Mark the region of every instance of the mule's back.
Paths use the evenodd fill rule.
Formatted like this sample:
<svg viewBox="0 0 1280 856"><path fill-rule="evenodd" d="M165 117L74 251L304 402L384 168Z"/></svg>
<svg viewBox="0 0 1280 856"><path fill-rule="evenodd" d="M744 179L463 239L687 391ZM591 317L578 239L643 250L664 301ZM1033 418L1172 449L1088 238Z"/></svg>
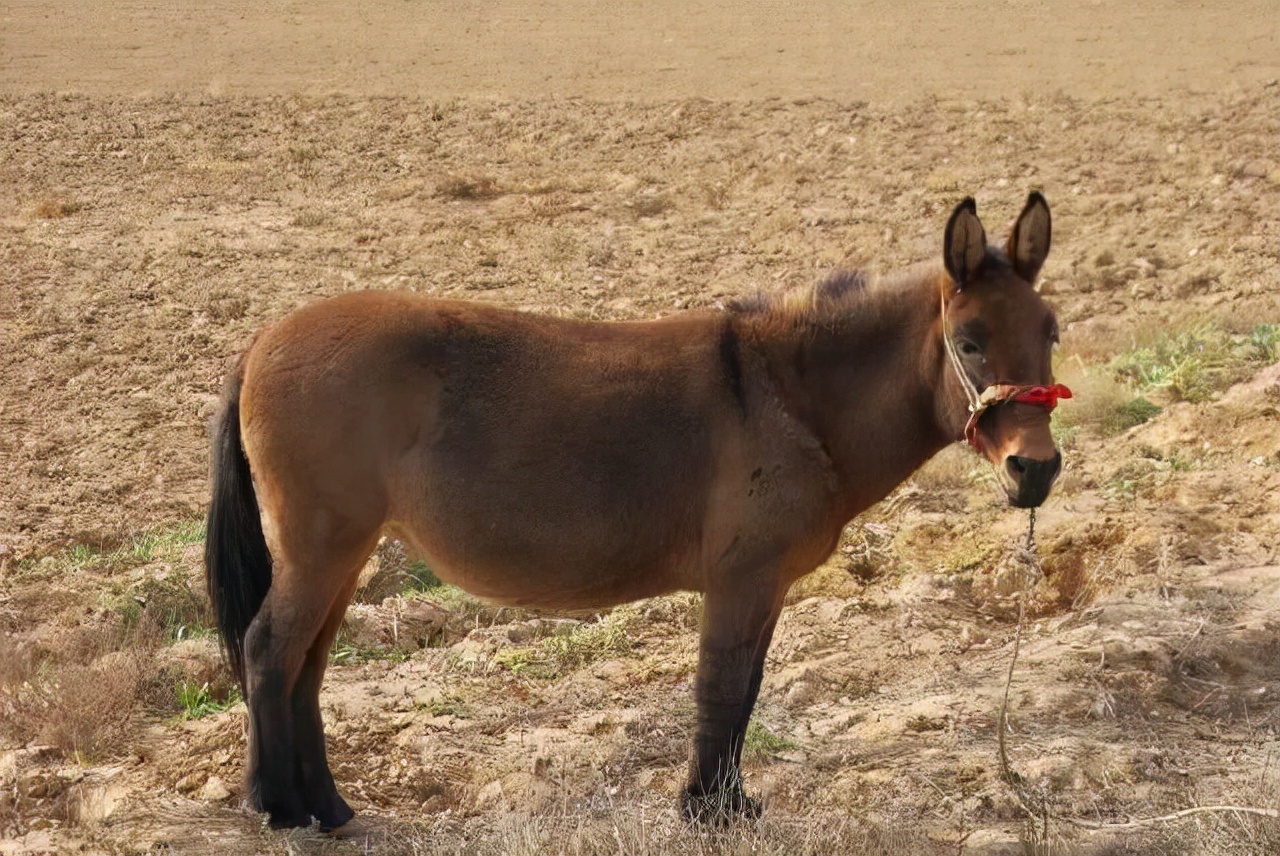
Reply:
<svg viewBox="0 0 1280 856"><path fill-rule="evenodd" d="M658 322L598 324L539 317L487 306L368 291L307 306L262 336L247 361L243 410L245 446L260 480L270 528L392 526L424 554L441 577L495 600L556 606L604 605L691 584L711 483L727 437L715 428L732 416L734 395L719 341L724 318L696 313ZM278 519L315 512L323 506L326 522ZM314 502L290 503L288 497L307 496Z"/></svg>

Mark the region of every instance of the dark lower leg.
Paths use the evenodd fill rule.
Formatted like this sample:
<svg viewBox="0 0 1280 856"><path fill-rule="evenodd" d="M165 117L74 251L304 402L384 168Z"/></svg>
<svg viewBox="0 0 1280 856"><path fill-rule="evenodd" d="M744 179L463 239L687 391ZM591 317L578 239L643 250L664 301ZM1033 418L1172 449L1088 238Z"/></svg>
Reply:
<svg viewBox="0 0 1280 856"><path fill-rule="evenodd" d="M326 831L341 827L354 817L354 812L339 794L327 761L323 721L319 703L319 694L328 660L329 650L341 624L352 590L342 592L331 609L325 624L308 653L302 672L294 689L292 700L298 759L296 774L298 787L306 807Z"/></svg>
<svg viewBox="0 0 1280 856"><path fill-rule="evenodd" d="M766 627L758 648L748 690L741 709L736 733L738 737L734 751L734 765L740 768L746 734L762 682L765 660L776 621L771 621Z"/></svg>
<svg viewBox="0 0 1280 856"><path fill-rule="evenodd" d="M692 820L722 820L731 815L759 816L760 804L745 795L741 782L740 763L746 730L762 678L764 659L776 619L776 606L753 621L738 619L736 626L719 616L704 612L704 622L717 622L705 625L696 689L698 709L698 720L691 757L690 776L681 801L685 816ZM725 627L738 639L724 641Z"/></svg>
<svg viewBox="0 0 1280 856"><path fill-rule="evenodd" d="M293 682L285 670L271 665L285 660L274 649L269 611L264 609L251 625L246 637L246 672L250 729L248 764L246 780L250 804L256 810L269 813L271 825L277 828L308 825L311 819L294 785L295 750L292 707L288 701Z"/></svg>
<svg viewBox="0 0 1280 856"><path fill-rule="evenodd" d="M297 750L296 787L308 812L318 820L323 831L335 829L347 823L355 814L339 794L328 765L322 719L318 697L324 667L314 667L309 663L295 688L293 698L293 718Z"/></svg>

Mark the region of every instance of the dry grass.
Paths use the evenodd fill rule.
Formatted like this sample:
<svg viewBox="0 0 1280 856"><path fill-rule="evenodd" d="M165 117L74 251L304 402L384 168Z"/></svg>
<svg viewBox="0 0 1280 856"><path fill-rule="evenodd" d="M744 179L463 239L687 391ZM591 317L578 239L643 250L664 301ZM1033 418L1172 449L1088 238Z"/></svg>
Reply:
<svg viewBox="0 0 1280 856"><path fill-rule="evenodd" d="M1061 405L1054 415L1054 429L1060 440L1070 441L1074 433L1081 429L1091 429L1105 436L1112 435L1147 421L1159 413L1161 408L1145 397L1137 394L1107 366L1088 365L1076 360L1066 360L1059 365L1059 379L1073 390L1074 397Z"/></svg>
<svg viewBox="0 0 1280 856"><path fill-rule="evenodd" d="M495 661L518 676L553 680L591 663L628 654L633 646L628 636L628 626L638 613L633 606L623 606L595 621L573 625L557 625L563 629L537 641L535 645L498 652Z"/></svg>
<svg viewBox="0 0 1280 856"><path fill-rule="evenodd" d="M929 839L906 823L882 825L846 814L817 814L739 824L723 829L691 827L678 818L669 805L631 804L601 807L598 811L540 815L513 813L498 817L465 818L442 815L421 822L370 821L372 836L369 841L334 842L307 831L254 843L262 853L345 853L373 852L395 856L626 856L710 856L717 854L777 856L827 856L831 854L864 854L868 856L924 856L957 852L955 846Z"/></svg>
<svg viewBox="0 0 1280 856"><path fill-rule="evenodd" d="M18 573L29 577L73 582L89 589L74 596L91 605L86 613L52 613L36 627L15 619L15 628L26 628L7 635L0 647L0 736L13 745L41 744L80 764L115 757L128 747L140 712L167 715L177 709L176 688L194 679L207 680L207 676L190 674L182 663L158 656L170 643L208 634L210 624L208 599L195 577L202 523L194 521L138 532L110 545L79 545L20 567ZM57 601L47 594L40 605L50 610Z"/></svg>
<svg viewBox="0 0 1280 856"><path fill-rule="evenodd" d="M475 201L491 199L501 195L502 191L496 179L486 175L450 175L441 179L436 186L436 195L446 199Z"/></svg>
<svg viewBox="0 0 1280 856"><path fill-rule="evenodd" d="M63 756L83 763L113 757L127 746L136 710L157 698L154 664L154 646L139 637L128 638L113 628L103 628L99 642L104 652L85 663L57 658L46 652L43 659L30 650L7 656L6 680L0 687L0 734L14 745L37 744L52 747Z"/></svg>
<svg viewBox="0 0 1280 856"><path fill-rule="evenodd" d="M84 203L74 200L62 198L55 198L42 200L36 204L34 211L37 218L44 219L61 219L83 210Z"/></svg>

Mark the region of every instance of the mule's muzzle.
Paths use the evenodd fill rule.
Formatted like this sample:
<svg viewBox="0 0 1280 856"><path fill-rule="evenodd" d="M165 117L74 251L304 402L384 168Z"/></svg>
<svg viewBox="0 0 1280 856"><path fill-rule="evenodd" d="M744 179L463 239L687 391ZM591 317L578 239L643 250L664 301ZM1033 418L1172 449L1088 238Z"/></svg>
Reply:
<svg viewBox="0 0 1280 856"><path fill-rule="evenodd" d="M1052 486L1060 473L1062 461L1061 453L1057 453L1050 459L1040 459L1011 455L1005 459L1005 486L1011 505L1020 508L1032 508L1040 506L1046 499Z"/></svg>

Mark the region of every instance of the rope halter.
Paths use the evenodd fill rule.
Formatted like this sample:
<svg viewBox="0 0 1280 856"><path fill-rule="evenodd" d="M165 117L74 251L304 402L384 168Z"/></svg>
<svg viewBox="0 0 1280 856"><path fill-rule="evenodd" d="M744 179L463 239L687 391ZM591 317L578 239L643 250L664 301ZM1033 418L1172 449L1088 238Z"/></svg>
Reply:
<svg viewBox="0 0 1280 856"><path fill-rule="evenodd" d="M1001 382L994 383L979 391L969 376L955 347L946 311L946 300L944 291L941 296L941 309L944 349L965 394L970 414L964 429L964 440L979 453L982 449L978 434L978 424L982 416L989 408L1008 402L1026 404L1040 407L1051 413L1059 400L1072 398L1072 391L1063 384L1057 383L1050 385L1019 385Z"/></svg>

